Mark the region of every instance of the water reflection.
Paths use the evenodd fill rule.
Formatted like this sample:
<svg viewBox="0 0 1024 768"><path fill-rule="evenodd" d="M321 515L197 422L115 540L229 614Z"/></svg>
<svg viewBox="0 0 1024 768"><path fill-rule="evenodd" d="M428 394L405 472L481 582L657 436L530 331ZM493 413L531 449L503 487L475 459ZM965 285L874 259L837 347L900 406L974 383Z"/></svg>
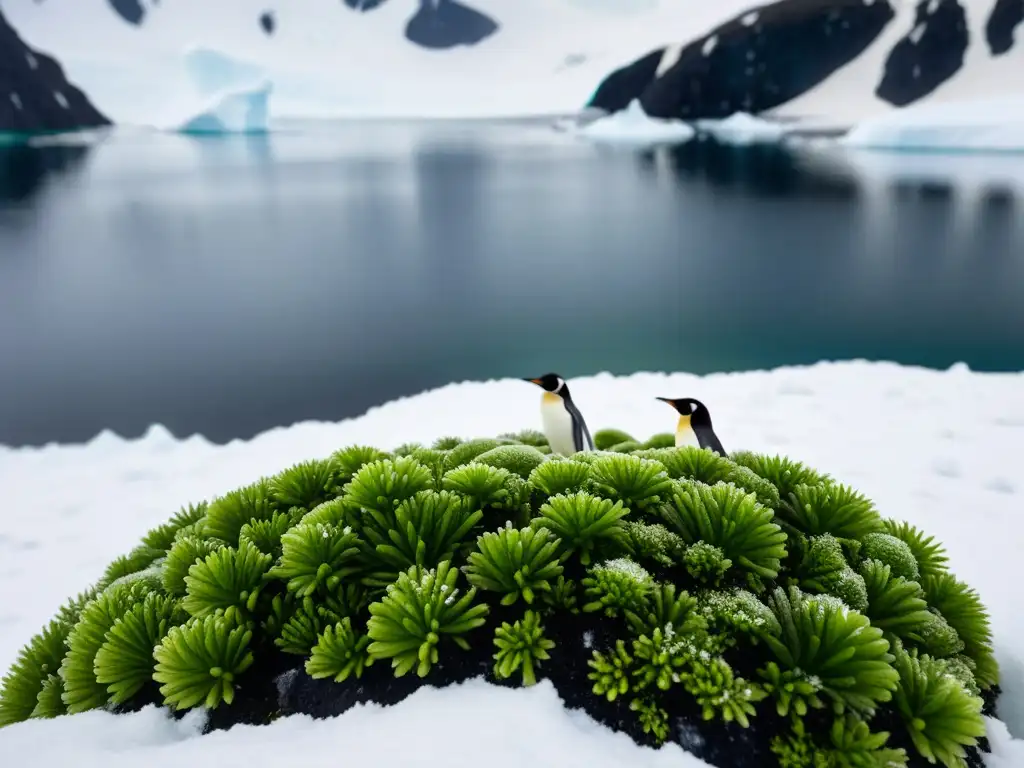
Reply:
<svg viewBox="0 0 1024 768"><path fill-rule="evenodd" d="M11 144L0 143L0 212L8 205L28 202L38 194L52 177L76 172L88 155L90 147L86 145L57 145L42 147L35 147L22 142Z"/></svg>

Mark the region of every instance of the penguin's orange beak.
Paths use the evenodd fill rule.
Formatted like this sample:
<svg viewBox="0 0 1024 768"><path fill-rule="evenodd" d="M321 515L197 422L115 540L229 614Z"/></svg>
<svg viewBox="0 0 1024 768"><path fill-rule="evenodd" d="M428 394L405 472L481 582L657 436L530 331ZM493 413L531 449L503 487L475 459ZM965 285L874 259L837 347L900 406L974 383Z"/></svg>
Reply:
<svg viewBox="0 0 1024 768"><path fill-rule="evenodd" d="M537 385L541 385L542 383L543 382L539 379L533 378L524 378L523 380L527 382L533 383Z"/></svg>
<svg viewBox="0 0 1024 768"><path fill-rule="evenodd" d="M674 406L674 402L672 399L660 397L656 397L655 399L669 404Z"/></svg>

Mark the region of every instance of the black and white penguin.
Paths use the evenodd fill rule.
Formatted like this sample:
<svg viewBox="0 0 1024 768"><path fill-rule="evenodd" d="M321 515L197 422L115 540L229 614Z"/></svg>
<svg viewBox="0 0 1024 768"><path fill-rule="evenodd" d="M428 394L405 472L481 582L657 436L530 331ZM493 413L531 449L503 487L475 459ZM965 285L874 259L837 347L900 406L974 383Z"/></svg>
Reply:
<svg viewBox="0 0 1024 768"><path fill-rule="evenodd" d="M567 456L577 452L594 450L594 444L586 424L579 410L571 398L568 386L562 377L554 373L549 373L539 378L529 378L523 380L540 386L544 391L541 402L541 414L544 432L553 453Z"/></svg>
<svg viewBox="0 0 1024 768"><path fill-rule="evenodd" d="M696 399L690 398L673 399L658 397L657 399L670 405L678 412L679 418L675 434L675 443L676 447L693 446L711 450L726 458L727 453L714 431L709 411L705 405Z"/></svg>

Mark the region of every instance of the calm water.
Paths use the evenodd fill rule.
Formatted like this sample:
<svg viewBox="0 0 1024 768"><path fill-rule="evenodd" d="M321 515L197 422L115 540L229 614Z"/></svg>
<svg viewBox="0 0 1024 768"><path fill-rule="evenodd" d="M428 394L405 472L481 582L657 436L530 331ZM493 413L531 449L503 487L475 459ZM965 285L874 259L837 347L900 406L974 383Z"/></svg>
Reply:
<svg viewBox="0 0 1024 768"><path fill-rule="evenodd" d="M1024 157L841 155L833 151L721 147L707 141L671 151L596 147L533 125L355 123L297 129L268 138L200 139L139 134L112 138L96 147L0 148L0 444L86 440L105 427L131 437L158 421L180 436L199 432L218 442L307 418L337 419L358 414L375 404L454 380L533 375L553 368L567 375L644 370L735 370L858 356L945 368L960 359L977 369L1024 369Z"/></svg>

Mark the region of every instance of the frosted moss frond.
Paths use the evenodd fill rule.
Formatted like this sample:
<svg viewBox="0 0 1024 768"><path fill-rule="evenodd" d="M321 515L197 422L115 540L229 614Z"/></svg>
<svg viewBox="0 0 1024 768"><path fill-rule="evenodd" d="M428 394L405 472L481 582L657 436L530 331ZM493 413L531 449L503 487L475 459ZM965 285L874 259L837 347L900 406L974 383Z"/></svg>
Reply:
<svg viewBox="0 0 1024 768"><path fill-rule="evenodd" d="M107 687L110 702L116 704L125 703L153 679L153 648L165 637L171 627L184 623L189 617L180 607L177 599L151 593L144 600L133 605L124 616L115 620L105 636L105 641L95 655L94 670L97 682Z"/></svg>
<svg viewBox="0 0 1024 768"><path fill-rule="evenodd" d="M635 635L653 635L654 631L671 629L674 634L685 635L705 629L708 623L698 611L698 600L683 590L677 592L676 586L670 583L658 585L647 593L646 600L637 605L624 609L624 614Z"/></svg>
<svg viewBox="0 0 1024 768"><path fill-rule="evenodd" d="M269 479L263 478L254 484L238 489L216 499L209 505L204 524L204 532L206 537L219 539L233 546L237 544L240 531L243 526L252 520L269 520L276 509L271 496L272 491Z"/></svg>
<svg viewBox="0 0 1024 768"><path fill-rule="evenodd" d="M561 461L547 461L541 464L532 471L528 479L531 485L547 496L572 493L586 489L592 471L589 465L582 462L570 460Z"/></svg>
<svg viewBox="0 0 1024 768"><path fill-rule="evenodd" d="M854 609L863 612L868 608L868 593L862 577L851 569L844 555L842 546L838 540L829 533L811 537L806 543L803 556L796 570L796 575L801 589L816 593L827 593L835 596Z"/></svg>
<svg viewBox="0 0 1024 768"><path fill-rule="evenodd" d="M433 487L439 487L442 478L446 470L446 462L447 452L428 448L419 448L411 453L410 457L414 459L429 470L433 477Z"/></svg>
<svg viewBox="0 0 1024 768"><path fill-rule="evenodd" d="M594 445L597 451L605 451L609 449L613 446L625 442L635 442L633 437L624 431L616 429L603 429L596 431L593 435L593 439Z"/></svg>
<svg viewBox="0 0 1024 768"><path fill-rule="evenodd" d="M761 477L747 467L733 464L730 472L724 481L732 484L750 493L754 493L761 504L772 509L778 509L781 499L778 489L770 482Z"/></svg>
<svg viewBox="0 0 1024 768"><path fill-rule="evenodd" d="M367 650L372 657L391 660L395 676L401 677L414 669L419 677L425 677L438 659L438 646L443 638L448 638L465 651L469 649L469 643L463 635L483 624L488 611L487 605L473 605L477 589L471 588L463 593L457 586L459 572L446 561L427 571L414 565L393 584L389 586L384 599L369 606L368 634L372 641Z"/></svg>
<svg viewBox="0 0 1024 768"><path fill-rule="evenodd" d="M983 688L998 682L998 670L991 656L992 650L992 640L989 614L977 591L948 573L925 576L921 582L928 604L940 613L964 642L966 655L974 659L978 666L976 674Z"/></svg>
<svg viewBox="0 0 1024 768"><path fill-rule="evenodd" d="M221 610L231 619L237 614L242 622L251 617L264 582L264 578L273 561L271 556L263 553L247 541L241 541L237 547L223 547L212 552L203 560L191 566L185 579L186 593L181 606L193 617L203 617Z"/></svg>
<svg viewBox="0 0 1024 768"><path fill-rule="evenodd" d="M371 641L369 636L355 632L350 618L346 617L342 621L327 627L312 648L310 657L305 663L305 671L314 679L332 678L336 682L342 682L350 677L361 678L364 669L372 664L374 660L367 651Z"/></svg>
<svg viewBox="0 0 1024 768"><path fill-rule="evenodd" d="M276 511L269 520L254 520L244 525L239 534L239 542L246 541L261 552L270 556L275 561L279 558L282 552L281 537L296 524L292 515Z"/></svg>
<svg viewBox="0 0 1024 768"><path fill-rule="evenodd" d="M629 512L620 503L602 499L585 492L580 492L573 494L552 496L540 509L539 516L532 521L533 527L548 529L561 543L563 559L570 554L576 554L583 565L590 565L594 554L602 550L616 552L623 548L625 541L625 531L621 520Z"/></svg>
<svg viewBox="0 0 1024 768"><path fill-rule="evenodd" d="M934 658L944 658L958 654L965 650L965 644L956 631L940 613L933 610L928 612L928 619L918 630L916 635L922 650Z"/></svg>
<svg viewBox="0 0 1024 768"><path fill-rule="evenodd" d="M675 435L669 432L664 432L655 434L642 443L643 449L670 449L675 447Z"/></svg>
<svg viewBox="0 0 1024 768"><path fill-rule="evenodd" d="M294 527L282 536L282 554L278 564L269 571L268 576L286 581L288 591L300 598L310 597L315 594L326 595L334 593L342 582L360 572L359 560L358 536L348 527L319 523L306 523Z"/></svg>
<svg viewBox="0 0 1024 768"><path fill-rule="evenodd" d="M185 579L191 567L197 562L201 562L213 552L225 546L223 542L213 539L204 539L194 536L183 536L176 539L167 556L163 566L162 579L164 589L170 596L183 597L186 593Z"/></svg>
<svg viewBox="0 0 1024 768"><path fill-rule="evenodd" d="M559 575L557 579L551 582L551 589L541 591L541 597L547 613L558 611L564 611L570 614L579 614L579 609L577 603L577 585L575 581L565 579L564 575Z"/></svg>
<svg viewBox="0 0 1024 768"><path fill-rule="evenodd" d="M728 484L706 485L699 483L679 482L671 498L671 503L662 507L660 513L666 524L689 544L703 541L718 547L732 563L734 567L768 579L777 579L782 559L786 557L786 535L773 520L773 512L756 502L755 496Z"/></svg>
<svg viewBox="0 0 1024 768"><path fill-rule="evenodd" d="M653 686L662 691L667 691L675 683L680 681L681 670L692 660L698 649L683 636L677 636L670 624L666 626L666 632L657 626L649 636L645 634L633 641L633 657L636 665L632 672L635 681L633 687L638 692Z"/></svg>
<svg viewBox="0 0 1024 768"><path fill-rule="evenodd" d="M202 705L209 709L217 708L222 702L230 705L233 701L237 679L251 666L254 658L249 648L252 630L221 614L210 614L203 617L194 617L184 625L172 627L152 652L156 662L152 679L161 684L160 691L166 705L180 710Z"/></svg>
<svg viewBox="0 0 1024 768"><path fill-rule="evenodd" d="M783 717L792 713L799 717L803 717L812 709L823 709L825 705L818 695L822 687L821 680L798 669L788 669L784 671L774 662L770 662L757 671L763 680L764 689L775 701L778 714Z"/></svg>
<svg viewBox="0 0 1024 768"><path fill-rule="evenodd" d="M716 716L727 722L735 722L745 728L749 726L749 718L757 713L753 705L767 696L765 691L758 685L734 676L732 669L722 658L713 658L709 661L694 663L690 672L682 676L684 688L695 697L705 720L709 720Z"/></svg>
<svg viewBox="0 0 1024 768"><path fill-rule="evenodd" d="M864 558L879 561L889 566L893 577L901 577L910 581L917 581L920 577L918 565L909 546L901 540L891 535L879 532L863 536L861 554Z"/></svg>
<svg viewBox="0 0 1024 768"><path fill-rule="evenodd" d="M331 459L305 461L294 465L270 479L270 495L279 510L286 511L292 508L297 508L308 511L325 501L334 498L337 485L338 467Z"/></svg>
<svg viewBox="0 0 1024 768"><path fill-rule="evenodd" d="M29 717L35 719L51 719L66 714L67 710L63 702L63 683L58 674L50 674L43 681L42 686L36 698L36 704Z"/></svg>
<svg viewBox="0 0 1024 768"><path fill-rule="evenodd" d="M457 493L468 499L473 509L514 509L522 503L523 487L515 481L519 479L507 470L476 463L470 463L447 472L442 479L442 488Z"/></svg>
<svg viewBox="0 0 1024 768"><path fill-rule="evenodd" d="M17 659L2 680L0 691L0 727L25 720L31 716L37 704L37 699L47 678L58 671L66 652L65 641L72 627L70 623L52 619L19 653Z"/></svg>
<svg viewBox="0 0 1024 768"><path fill-rule="evenodd" d="M371 462L362 467L345 487L345 500L349 509L358 510L363 515L375 513L389 519L398 505L421 491L433 488L434 480L431 471L410 457L400 457L395 459L384 459ZM359 524L358 516L353 516L352 521Z"/></svg>
<svg viewBox="0 0 1024 768"><path fill-rule="evenodd" d="M532 604L538 592L551 590L553 581L563 572L558 556L560 541L544 528L532 528L516 529L507 527L495 532L486 532L477 541L477 550L470 554L464 570L470 583L481 589L504 593L501 604L512 605L521 597L528 604Z"/></svg>
<svg viewBox="0 0 1024 768"><path fill-rule="evenodd" d="M919 658L898 649L895 659L895 666L899 676L899 683L894 695L894 702L917 751L926 759L933 763L937 761L948 768L961 768L965 763L965 747L974 746L986 732L984 720L981 713L982 699L973 695L954 677L945 673L944 668L925 655Z"/></svg>
<svg viewBox="0 0 1024 768"><path fill-rule="evenodd" d="M606 616L617 616L628 610L638 611L646 607L646 597L654 588L655 582L649 573L629 558L620 558L591 566L588 571L589 575L582 580L588 602L582 607L585 612L603 611Z"/></svg>
<svg viewBox="0 0 1024 768"><path fill-rule="evenodd" d="M445 468L449 471L472 462L479 456L504 444L501 440L488 438L480 438L466 441L454 447L448 451L445 461Z"/></svg>
<svg viewBox="0 0 1024 768"><path fill-rule="evenodd" d="M658 706L653 696L646 698L635 698L630 703L630 710L637 712L639 723L644 733L650 735L656 744L660 745L666 740L670 731L668 712Z"/></svg>
<svg viewBox="0 0 1024 768"><path fill-rule="evenodd" d="M713 628L727 636L742 634L756 639L765 633L776 635L781 634L781 626L773 611L754 594L745 589L733 589L724 591L714 590L701 593L698 600L701 614Z"/></svg>
<svg viewBox="0 0 1024 768"><path fill-rule="evenodd" d="M687 545L680 536L668 530L664 525L659 523L649 524L628 520L622 521L625 534L625 551L636 561L662 567L672 567L682 560Z"/></svg>
<svg viewBox="0 0 1024 768"><path fill-rule="evenodd" d="M618 443L608 448L608 453L631 454L635 451L642 450L643 447L641 443L631 440Z"/></svg>
<svg viewBox="0 0 1024 768"><path fill-rule="evenodd" d="M862 494L847 486L828 482L814 485L798 485L782 498L782 502L778 509L780 519L806 535L811 536L830 534L838 539L862 540L866 536L881 532L883 527L882 519L872 502Z"/></svg>
<svg viewBox="0 0 1024 768"><path fill-rule="evenodd" d="M527 429L512 433L505 433L498 435L498 439L508 439L520 443L540 448L548 446L548 442L546 436L540 431L533 429Z"/></svg>
<svg viewBox="0 0 1024 768"><path fill-rule="evenodd" d="M332 495L340 495L343 491L344 485L350 481L362 467L373 462L389 458L388 454L374 447L362 445L352 445L332 453L329 459L336 467L335 487L331 489Z"/></svg>
<svg viewBox="0 0 1024 768"><path fill-rule="evenodd" d="M536 671L541 662L550 658L548 651L555 647L555 643L545 637L539 614L531 610L527 610L522 619L512 624L505 622L495 630L494 644L497 650L493 657L495 659L494 672L499 679L507 679L521 669L521 677L524 687L536 684Z"/></svg>
<svg viewBox="0 0 1024 768"><path fill-rule="evenodd" d="M800 462L778 455L773 456L746 451L737 451L730 454L730 460L739 465L746 467L759 476L770 482L778 489L781 499L786 500L800 485L815 486L823 484L831 480L829 476L813 469Z"/></svg>
<svg viewBox="0 0 1024 768"><path fill-rule="evenodd" d="M921 576L939 575L948 571L948 557L944 548L934 537L926 534L922 531L909 523L888 519L883 521L884 532L897 538L906 543L918 565Z"/></svg>
<svg viewBox="0 0 1024 768"><path fill-rule="evenodd" d="M169 521L151 530L143 537L142 544L151 548L165 552L170 549L179 531L183 528L194 525L205 516L208 506L206 502L200 502L199 504L182 507Z"/></svg>
<svg viewBox="0 0 1024 768"><path fill-rule="evenodd" d="M849 609L839 601L826 595L809 597L792 588L788 592L778 587L768 599L768 604L778 620L782 634L763 633L762 637L784 670L800 670L819 679L823 691L833 698L838 705L865 712L872 712L878 703L890 701L899 678L891 663L893 658L879 628L871 626L867 617Z"/></svg>
<svg viewBox="0 0 1024 768"><path fill-rule="evenodd" d="M354 618L368 605L367 594L360 584L348 584L336 593L322 600L315 601L309 598L296 602L292 600L289 606L287 598L275 597L275 601L280 600L281 628L273 643L285 653L302 656L308 656L319 636L326 628L336 624L347 618Z"/></svg>
<svg viewBox="0 0 1024 768"><path fill-rule="evenodd" d="M720 548L703 541L699 541L688 547L682 559L688 573L696 580L706 585L715 587L719 585L732 564Z"/></svg>
<svg viewBox="0 0 1024 768"><path fill-rule="evenodd" d="M482 510L473 510L463 497L448 491L422 491L412 498L402 502L395 511L393 527L385 529L368 525L363 530L367 560L375 570L363 580L368 584L382 586L392 583L399 573L414 565L433 567L442 561L453 559L456 550L483 516Z"/></svg>
<svg viewBox="0 0 1024 768"><path fill-rule="evenodd" d="M300 517L296 524L314 524L319 523L344 526L348 518L352 515L352 511L347 506L343 497L322 503Z"/></svg>
<svg viewBox="0 0 1024 768"><path fill-rule="evenodd" d="M119 557L108 565L95 587L98 591L102 591L118 580L123 578L146 570L156 561L165 555L163 551L144 545L140 545L134 549L127 555Z"/></svg>
<svg viewBox="0 0 1024 768"><path fill-rule="evenodd" d="M537 448L527 445L505 445L494 448L475 457L474 462L507 470L523 479L527 479L534 470L545 462L546 458Z"/></svg>
<svg viewBox="0 0 1024 768"><path fill-rule="evenodd" d="M633 659L622 640L617 640L612 650L607 653L594 651L587 664L592 669L587 678L593 681L592 692L596 695L603 696L609 701L613 701L620 696L626 695L630 690L630 684Z"/></svg>
<svg viewBox="0 0 1024 768"><path fill-rule="evenodd" d="M144 599L150 590L143 584L114 587L100 594L83 609L79 621L67 636L67 652L61 663L59 671L64 686L63 699L69 713L73 714L101 707L106 703L108 696L105 686L97 682L94 669L95 656L105 641L108 630L137 603Z"/></svg>
<svg viewBox="0 0 1024 768"><path fill-rule="evenodd" d="M591 463L591 484L594 491L598 496L620 502L630 509L640 511L645 510L666 500L672 492L672 483L661 464L657 462L633 456L604 456Z"/></svg>
<svg viewBox="0 0 1024 768"><path fill-rule="evenodd" d="M887 732L873 733L866 722L852 713L848 713L844 716L835 718L829 733L831 748L825 752L837 768L905 768L907 761L906 751L900 747L895 749L884 747L891 735Z"/></svg>
<svg viewBox="0 0 1024 768"><path fill-rule="evenodd" d="M658 450L654 456L666 469L669 476L676 480L690 480L712 485L718 482L726 482L737 466L733 462L713 451L691 446L677 447Z"/></svg>
<svg viewBox="0 0 1024 768"><path fill-rule="evenodd" d="M876 560L867 560L860 566L860 572L865 582L868 604L866 612L873 626L902 638L913 638L932 618L925 600L923 591L918 583L901 578L892 578L890 566Z"/></svg>
<svg viewBox="0 0 1024 768"><path fill-rule="evenodd" d="M463 441L461 438L453 436L446 436L436 439L431 445L432 449L446 452L460 445Z"/></svg>

